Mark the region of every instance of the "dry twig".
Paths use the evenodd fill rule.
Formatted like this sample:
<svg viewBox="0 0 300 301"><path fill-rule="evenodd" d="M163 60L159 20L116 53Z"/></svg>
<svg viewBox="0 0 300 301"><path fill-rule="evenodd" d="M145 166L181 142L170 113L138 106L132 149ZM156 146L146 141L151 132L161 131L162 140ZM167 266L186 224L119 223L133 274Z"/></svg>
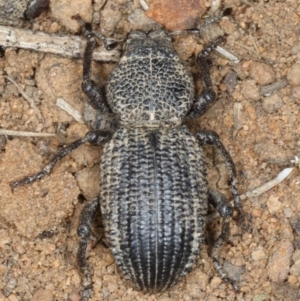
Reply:
<svg viewBox="0 0 300 301"><path fill-rule="evenodd" d="M8 76L4 76L5 78L15 85L19 92L28 102L31 107L36 113L41 121L43 119L42 115L40 111L35 104L34 100L27 95L23 90L12 78Z"/></svg>
<svg viewBox="0 0 300 301"><path fill-rule="evenodd" d="M50 137L55 136L55 134L49 133L30 132L24 131L16 131L12 130L0 129L0 135L16 136L31 137Z"/></svg>
<svg viewBox="0 0 300 301"><path fill-rule="evenodd" d="M32 50L61 55L66 57L79 58L83 57L83 54L86 40L78 36L50 34L21 29L5 26L0 26L0 45L7 47L12 47ZM119 59L119 51L116 49L109 51L101 47L99 51L97 48L93 54L93 59L99 61L104 61L117 62Z"/></svg>

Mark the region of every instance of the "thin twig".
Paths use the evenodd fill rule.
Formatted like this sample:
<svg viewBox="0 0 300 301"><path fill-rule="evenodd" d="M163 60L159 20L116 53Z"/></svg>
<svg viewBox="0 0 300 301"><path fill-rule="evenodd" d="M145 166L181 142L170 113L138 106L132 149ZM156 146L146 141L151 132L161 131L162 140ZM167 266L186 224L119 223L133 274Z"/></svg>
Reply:
<svg viewBox="0 0 300 301"><path fill-rule="evenodd" d="M146 11L150 8L149 7L147 3L146 4L145 0L139 0L139 2L142 8Z"/></svg>
<svg viewBox="0 0 300 301"><path fill-rule="evenodd" d="M24 131L16 131L12 130L0 129L0 135L16 136L31 137L51 137L55 136L55 134L49 133L30 132Z"/></svg>
<svg viewBox="0 0 300 301"><path fill-rule="evenodd" d="M284 88L288 85L288 82L286 78L283 78L273 83L268 85L262 86L260 90L260 94L264 96L268 96L277 91Z"/></svg>
<svg viewBox="0 0 300 301"><path fill-rule="evenodd" d="M77 121L81 123L84 123L83 118L81 113L74 108L63 99L62 98L58 98L56 102L56 106L57 106L66 112L70 115Z"/></svg>
<svg viewBox="0 0 300 301"><path fill-rule="evenodd" d="M241 196L241 199L243 199L247 197L254 197L259 195L269 190L280 183L289 176L289 175L293 170L295 168L286 168L280 172L275 178L256 188L249 191L248 191Z"/></svg>
<svg viewBox="0 0 300 301"><path fill-rule="evenodd" d="M253 189L246 192L240 196L241 200L243 200L247 198L248 197L254 197L259 195L269 190L280 183L288 177L294 169L295 168L286 168L280 172L275 178L269 181L258 187ZM220 214L216 211L207 216L207 222L210 222L216 218ZM233 200L229 202L232 206L234 204ZM295 161L299 158L295 157Z"/></svg>
<svg viewBox="0 0 300 301"><path fill-rule="evenodd" d="M82 58L83 56L86 40L78 36L50 34L46 33L27 30L6 26L0 26L0 45L6 47L12 47L56 54L66 57L78 58ZM119 52L117 48L109 51L101 47L100 50L96 49L93 54L93 59L99 61L106 61L115 62L119 61Z"/></svg>
<svg viewBox="0 0 300 301"><path fill-rule="evenodd" d="M40 111L35 104L34 100L27 95L23 90L12 78L8 76L4 76L5 78L15 85L19 92L28 102L31 107L36 113L41 121L43 119L42 115Z"/></svg>

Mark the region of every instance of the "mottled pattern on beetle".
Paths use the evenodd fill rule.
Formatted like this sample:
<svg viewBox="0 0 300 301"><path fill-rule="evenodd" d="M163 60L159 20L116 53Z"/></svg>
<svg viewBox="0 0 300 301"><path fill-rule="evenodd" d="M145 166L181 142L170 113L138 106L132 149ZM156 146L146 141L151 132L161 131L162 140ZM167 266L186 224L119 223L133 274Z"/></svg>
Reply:
<svg viewBox="0 0 300 301"><path fill-rule="evenodd" d="M126 278L130 280L141 290L152 292L164 290L173 285L183 276L190 271L199 251L199 244L203 239L205 228L205 218L207 211L207 188L205 163L202 150L195 139L184 125L178 128L162 129L154 131L142 128L119 128L111 140L105 145L101 163L101 207L104 220L107 238L118 266Z"/></svg>
<svg viewBox="0 0 300 301"><path fill-rule="evenodd" d="M137 126L149 126L154 125L159 126L164 123L169 124L179 124L190 109L194 100L194 84L190 74L180 61L177 55L172 51L164 49L150 47L143 49L143 53L129 54L122 57L119 64L109 77L107 88L107 96L108 102L115 113L119 115L122 122Z"/></svg>

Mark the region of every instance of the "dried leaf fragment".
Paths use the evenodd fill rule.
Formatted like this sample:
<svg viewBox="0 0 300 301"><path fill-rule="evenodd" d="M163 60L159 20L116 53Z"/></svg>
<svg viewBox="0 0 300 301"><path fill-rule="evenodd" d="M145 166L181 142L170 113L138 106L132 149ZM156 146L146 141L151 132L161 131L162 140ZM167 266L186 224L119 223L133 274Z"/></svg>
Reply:
<svg viewBox="0 0 300 301"><path fill-rule="evenodd" d="M150 5L149 9L146 14L157 22L161 24L168 30L183 30L193 28L195 24L201 17L206 11L205 2L204 0L163 0L165 1L157 0L153 0Z"/></svg>

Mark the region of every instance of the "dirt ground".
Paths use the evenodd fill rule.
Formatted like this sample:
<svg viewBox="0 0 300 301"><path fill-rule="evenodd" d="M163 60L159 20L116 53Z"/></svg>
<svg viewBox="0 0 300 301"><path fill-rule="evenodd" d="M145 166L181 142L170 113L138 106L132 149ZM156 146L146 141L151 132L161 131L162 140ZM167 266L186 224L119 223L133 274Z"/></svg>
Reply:
<svg viewBox="0 0 300 301"><path fill-rule="evenodd" d="M93 291L91 301L108 300L186 300L204 300L208 301L227 300L300 300L300 177L299 168L291 162L300 152L299 110L300 103L300 3L296 0L276 1L208 0L199 2L207 8L206 15L219 14L230 6L233 12L218 22L219 28L215 29L225 35L226 42L222 45L241 61L234 62L213 53L211 75L218 98L208 112L191 124L192 130L209 129L216 131L234 160L238 175L238 188L241 194L260 186L274 178L285 168L294 167L293 171L283 182L259 196L244 198L242 210L250 216L247 230L232 220L230 240L222 249L221 259L228 274L238 282L240 289L236 294L230 285L223 283L214 269L209 253L212 240L218 236L219 219L208 225L208 244L204 246L196 267L184 280L166 292L154 295L146 295L137 291L119 275L109 250L103 244L94 242L88 248L89 261L93 275ZM59 148L83 136L89 129L55 105L57 98L62 98L82 114L86 97L81 91L82 71L82 60L66 58L57 55L19 49L7 48L4 56L0 58L0 128L8 130L53 133L54 137L36 138L0 135L0 301L25 301L80 300L81 278L76 265L76 255L78 240L76 233L80 213L86 203L99 193L99 163L102 148L85 144L60 162L51 174L40 181L11 190L9 182L39 171ZM85 20L93 22L93 27L106 36L122 39L133 29L149 30L157 25L147 16L139 1L118 0L72 1L52 0L49 10L33 21L20 22L16 26L51 33L78 34L78 24L69 18L79 12ZM174 46L194 76L198 94L202 88L194 58L213 33L207 33L203 36L181 35L174 38ZM223 160L212 148L206 147L210 185L219 189L231 198L227 185L227 174ZM93 63L93 77L102 86L116 63ZM41 115L31 107L10 79L14 80L26 94L33 99ZM181 12L176 16L170 14L169 19L181 21L185 8L173 5L175 12ZM156 5L159 1L145 0L154 14L163 13ZM200 12L192 22L197 26ZM166 15L164 22L170 21Z"/></svg>

